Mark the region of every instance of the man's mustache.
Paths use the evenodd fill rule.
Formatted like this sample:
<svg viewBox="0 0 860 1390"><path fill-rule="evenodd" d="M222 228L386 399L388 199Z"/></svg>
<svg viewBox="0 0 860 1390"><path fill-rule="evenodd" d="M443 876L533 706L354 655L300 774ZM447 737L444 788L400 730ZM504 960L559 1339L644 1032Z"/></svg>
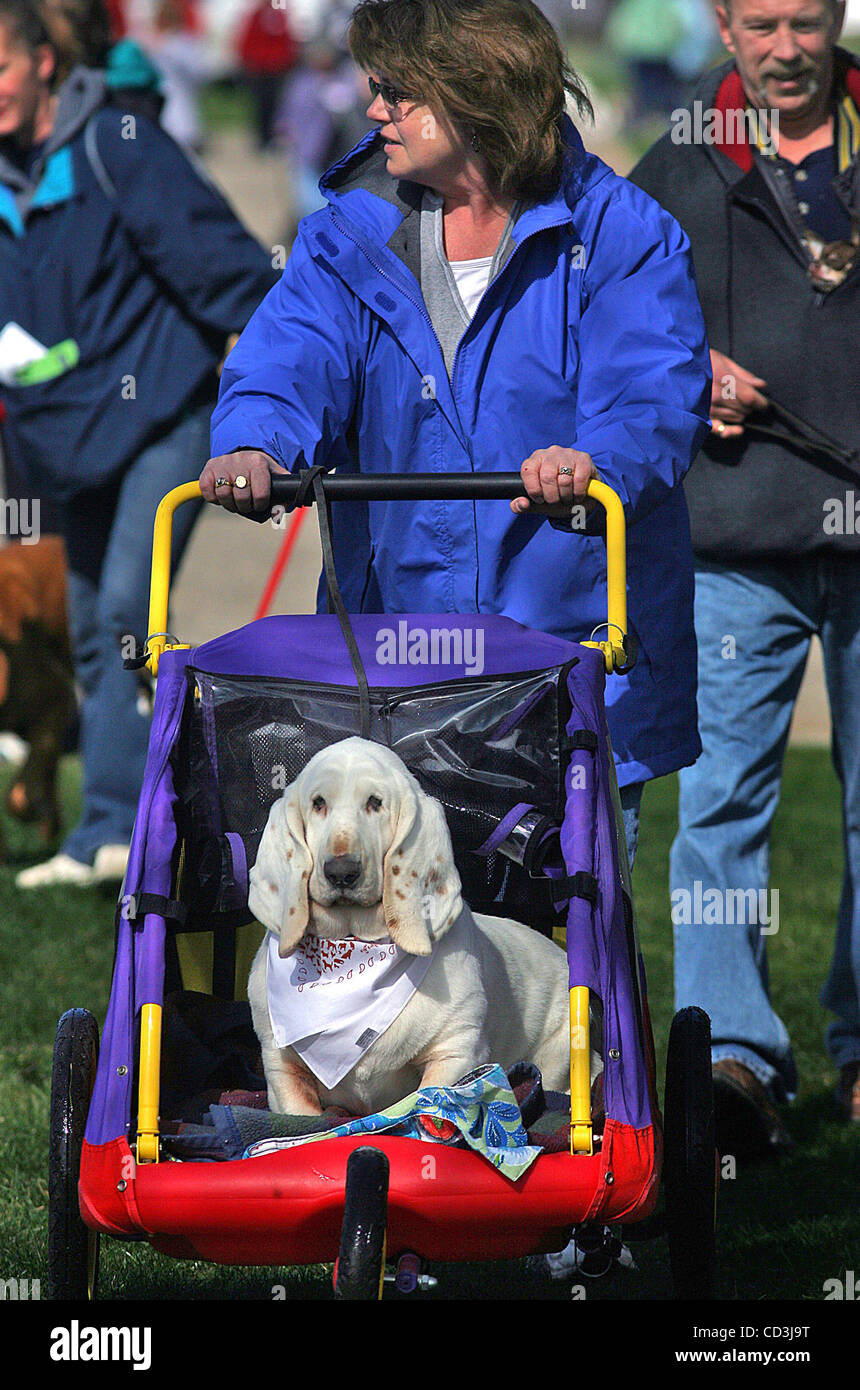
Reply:
<svg viewBox="0 0 860 1390"><path fill-rule="evenodd" d="M807 64L803 64L798 66L782 70L778 69L768 69L762 73L762 79L765 80L772 78L776 80L794 80L801 77L814 75L815 68Z"/></svg>

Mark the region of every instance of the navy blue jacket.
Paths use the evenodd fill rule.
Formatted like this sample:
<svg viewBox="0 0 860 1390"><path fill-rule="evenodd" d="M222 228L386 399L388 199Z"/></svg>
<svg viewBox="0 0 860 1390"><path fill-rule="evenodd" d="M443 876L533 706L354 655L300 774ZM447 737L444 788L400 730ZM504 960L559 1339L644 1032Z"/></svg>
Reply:
<svg viewBox="0 0 860 1390"><path fill-rule="evenodd" d="M3 386L0 393L7 412L3 440L13 469L32 491L60 501L119 476L145 446L165 431L193 403L217 395L216 371L229 334L239 332L279 275L265 250L247 233L225 200L162 129L142 115L130 116L109 105L102 76L78 67L61 90L53 133L29 170L14 162L7 142L0 142L0 327L14 321L48 348L71 339L77 346L77 364L43 384Z"/></svg>

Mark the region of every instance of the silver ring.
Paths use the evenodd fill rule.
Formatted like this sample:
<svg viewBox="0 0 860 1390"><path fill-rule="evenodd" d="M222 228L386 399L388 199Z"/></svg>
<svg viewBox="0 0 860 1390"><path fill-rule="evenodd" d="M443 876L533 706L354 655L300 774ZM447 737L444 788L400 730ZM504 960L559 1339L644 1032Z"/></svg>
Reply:
<svg viewBox="0 0 860 1390"><path fill-rule="evenodd" d="M724 435L726 427L725 422L719 421L715 423L714 427L716 431L719 435Z"/></svg>
<svg viewBox="0 0 860 1390"><path fill-rule="evenodd" d="M247 478L243 475L238 475L235 480L233 486L240 489L247 487Z"/></svg>
<svg viewBox="0 0 860 1390"><path fill-rule="evenodd" d="M230 482L228 478L220 477L215 479L215 487L218 488L219 487L230 486Z"/></svg>
<svg viewBox="0 0 860 1390"><path fill-rule="evenodd" d="M559 475L573 475L573 469L569 467L564 466L559 468Z"/></svg>

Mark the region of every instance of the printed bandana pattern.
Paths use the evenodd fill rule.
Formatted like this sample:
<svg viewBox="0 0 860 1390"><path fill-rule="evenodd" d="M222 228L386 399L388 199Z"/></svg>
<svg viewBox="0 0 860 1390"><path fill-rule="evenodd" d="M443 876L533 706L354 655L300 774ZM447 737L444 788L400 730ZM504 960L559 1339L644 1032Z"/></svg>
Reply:
<svg viewBox="0 0 860 1390"><path fill-rule="evenodd" d="M313 1073L328 1089L336 1086L399 1015L420 984L433 956L419 957L408 954L388 939L372 942L353 939L340 940L306 937L286 959L279 956L277 939L271 934L268 942L267 981L269 1016L275 1040L279 1047L293 1046Z"/></svg>

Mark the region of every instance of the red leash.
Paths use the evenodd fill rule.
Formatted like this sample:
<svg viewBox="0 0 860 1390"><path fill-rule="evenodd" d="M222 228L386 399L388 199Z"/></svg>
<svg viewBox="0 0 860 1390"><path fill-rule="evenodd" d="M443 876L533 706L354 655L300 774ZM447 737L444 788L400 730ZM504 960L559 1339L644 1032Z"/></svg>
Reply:
<svg viewBox="0 0 860 1390"><path fill-rule="evenodd" d="M254 617L254 621L265 616L271 603L281 578L290 558L308 509L304 507L295 511L280 551L276 559Z"/></svg>

